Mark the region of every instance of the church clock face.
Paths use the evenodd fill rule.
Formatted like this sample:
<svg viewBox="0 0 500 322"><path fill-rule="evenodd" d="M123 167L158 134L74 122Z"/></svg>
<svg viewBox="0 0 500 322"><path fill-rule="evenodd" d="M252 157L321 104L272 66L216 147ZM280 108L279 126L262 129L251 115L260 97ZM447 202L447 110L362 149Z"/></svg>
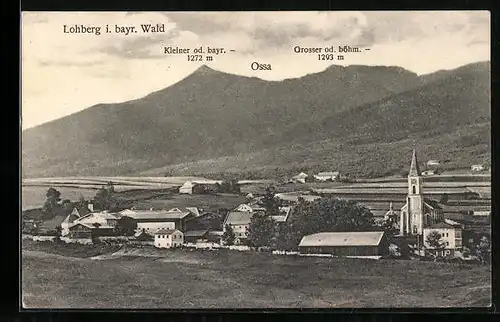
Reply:
<svg viewBox="0 0 500 322"><path fill-rule="evenodd" d="M417 180L415 179L411 179L411 184L416 185L417 184Z"/></svg>

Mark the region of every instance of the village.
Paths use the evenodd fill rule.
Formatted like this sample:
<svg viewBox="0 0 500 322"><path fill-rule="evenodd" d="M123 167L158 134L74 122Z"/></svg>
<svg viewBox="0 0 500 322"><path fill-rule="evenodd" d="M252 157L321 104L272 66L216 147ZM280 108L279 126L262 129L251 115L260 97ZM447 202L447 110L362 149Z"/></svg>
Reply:
<svg viewBox="0 0 500 322"><path fill-rule="evenodd" d="M425 180L439 174L439 160L429 160L425 171L421 171L416 151L412 150L407 177L407 193L404 199L389 197L385 200L370 200L370 194L363 195L343 193L326 189L308 190L292 190L280 189L279 185L268 184L265 191L246 192L242 182L209 180L203 181L189 181L171 191L178 195L200 195L224 192L241 196L246 201L230 209L223 208L207 210L194 205L174 207L167 209L134 205L121 205L114 200L114 190L112 182L98 191L93 200L61 201L60 193L52 187L47 190L47 201L42 209L23 212L22 223L23 238L42 242L92 244L98 243L136 245L161 249L196 248L215 250L223 248L242 251L271 251L275 254L364 258L398 258L427 260L464 261L490 263L490 228L491 206L477 197L478 202L455 202L446 193L426 195ZM303 172L281 183L298 187L309 182L323 182L350 181L350 177L334 170L310 175ZM471 165L471 172L476 173L486 170L483 165Z"/></svg>

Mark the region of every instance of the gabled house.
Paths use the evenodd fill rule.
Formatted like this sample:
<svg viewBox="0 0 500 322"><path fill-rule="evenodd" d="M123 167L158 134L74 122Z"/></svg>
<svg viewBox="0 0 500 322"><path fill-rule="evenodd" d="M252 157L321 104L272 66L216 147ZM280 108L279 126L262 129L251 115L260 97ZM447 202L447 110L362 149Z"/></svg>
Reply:
<svg viewBox="0 0 500 322"><path fill-rule="evenodd" d="M179 189L179 193L182 194L193 194L193 189L195 185L190 181L186 181Z"/></svg>
<svg viewBox="0 0 500 322"><path fill-rule="evenodd" d="M239 244L244 242L248 236L248 231L251 219L255 212L246 212L234 211L229 213L223 223L223 231L225 232L228 225L232 228L236 238L235 240L235 244Z"/></svg>
<svg viewBox="0 0 500 322"><path fill-rule="evenodd" d="M90 225L95 228L99 228L101 233L105 230L112 230L116 227L118 220L123 216L119 213L110 213L107 211L100 212L94 212L73 220L73 224L81 223ZM67 219L71 220L71 216Z"/></svg>
<svg viewBox="0 0 500 322"><path fill-rule="evenodd" d="M485 166L482 164L474 164L476 165L471 165L471 171L475 172L479 172L485 170Z"/></svg>
<svg viewBox="0 0 500 322"><path fill-rule="evenodd" d="M306 173L302 172L292 178L292 181L296 183L306 183L306 178L308 178L308 175Z"/></svg>
<svg viewBox="0 0 500 322"><path fill-rule="evenodd" d="M170 248L181 247L184 242L184 236L182 232L176 229L159 229L154 235L154 243L155 247L160 248Z"/></svg>

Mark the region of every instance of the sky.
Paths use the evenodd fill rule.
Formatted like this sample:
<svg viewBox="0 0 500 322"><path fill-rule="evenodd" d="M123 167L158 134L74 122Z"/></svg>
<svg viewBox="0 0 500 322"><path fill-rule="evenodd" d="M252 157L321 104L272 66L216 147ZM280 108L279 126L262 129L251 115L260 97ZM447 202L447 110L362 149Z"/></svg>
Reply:
<svg viewBox="0 0 500 322"><path fill-rule="evenodd" d="M26 129L79 111L99 103L115 103L136 99L176 83L204 64L219 71L269 80L281 80L319 72L331 65L377 65L400 66L418 74L424 74L444 69L452 69L469 63L490 60L490 15L489 11L340 12L305 12L29 12L23 12L21 23L22 129ZM194 49L200 47L225 48L226 54L212 55L214 61L190 62L185 54L166 55L163 48L169 46ZM361 48L361 53L344 53L344 60L320 61L317 54L293 53L296 46L318 48L348 46ZM77 25L101 27L101 34L63 33L65 28ZM141 24L162 24L165 32L155 33L142 33ZM115 25L137 27L139 32L127 34L115 33ZM251 70L252 62L271 65L272 70ZM105 33L105 25L110 27L111 33Z"/></svg>

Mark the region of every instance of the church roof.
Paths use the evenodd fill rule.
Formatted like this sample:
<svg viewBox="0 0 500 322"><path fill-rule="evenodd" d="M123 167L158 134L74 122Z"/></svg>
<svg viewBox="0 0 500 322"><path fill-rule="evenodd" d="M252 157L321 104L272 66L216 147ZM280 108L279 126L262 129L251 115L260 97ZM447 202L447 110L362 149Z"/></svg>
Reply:
<svg viewBox="0 0 500 322"><path fill-rule="evenodd" d="M410 168L409 172L409 176L418 176L420 175L420 171L418 163L417 154L416 156L416 151L414 148L413 153Z"/></svg>

